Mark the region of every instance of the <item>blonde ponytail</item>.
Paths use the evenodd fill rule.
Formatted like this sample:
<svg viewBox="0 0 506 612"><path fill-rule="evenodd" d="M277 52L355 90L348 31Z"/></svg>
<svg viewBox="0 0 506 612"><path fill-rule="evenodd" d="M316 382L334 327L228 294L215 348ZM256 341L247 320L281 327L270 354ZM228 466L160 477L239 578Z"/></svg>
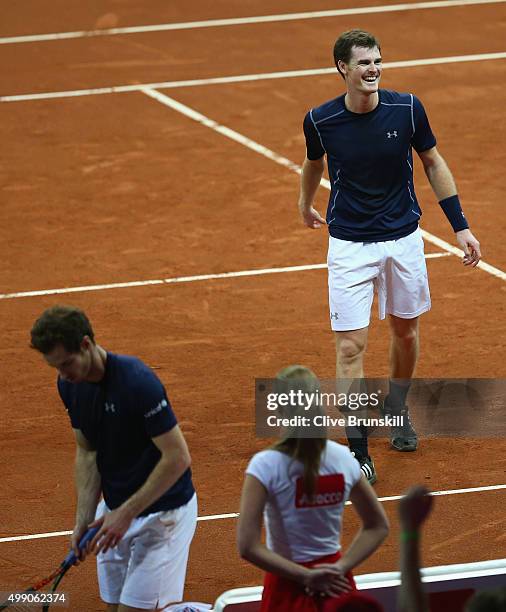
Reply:
<svg viewBox="0 0 506 612"><path fill-rule="evenodd" d="M314 494L320 466L321 456L326 446L326 437L312 437L288 436L274 444L272 448L286 454L302 463L304 467L303 476L304 492L310 496ZM309 368L298 365L293 365L282 369L276 376L276 390L281 393L288 393L292 390L296 392L300 390L304 393L313 394L319 391L319 382L316 376Z"/></svg>

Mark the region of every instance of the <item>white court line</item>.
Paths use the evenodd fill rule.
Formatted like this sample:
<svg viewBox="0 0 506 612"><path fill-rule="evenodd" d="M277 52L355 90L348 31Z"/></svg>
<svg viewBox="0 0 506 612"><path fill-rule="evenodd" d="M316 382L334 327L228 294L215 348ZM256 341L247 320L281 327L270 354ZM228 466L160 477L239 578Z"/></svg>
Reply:
<svg viewBox="0 0 506 612"><path fill-rule="evenodd" d="M493 485L489 486L476 487L453 490L446 490L433 492L429 493L433 496L445 496L472 493L494 491L506 489L506 485ZM19 536L5 537L0 538L0 543L38 539L71 535L72 531L59 531L57 532L52 532L35 534ZM196 518L198 522L206 521L230 519L239 517L239 513L229 513L225 514L209 515ZM402 495L381 497L377 499L381 502L396 501L402 499ZM351 501L347 501L344 505L352 505Z"/></svg>
<svg viewBox="0 0 506 612"><path fill-rule="evenodd" d="M158 91L147 88L142 88L143 93L172 109L211 129L268 158L300 175L302 170L301 167L288 159L259 144L245 136L220 124L189 107L163 94ZM459 249L425 230L422 230L422 234L425 239L447 252L462 258L464 253ZM506 272L482 261L476 267L502 280L506 280ZM329 190L331 189L330 182L326 179L322 179L320 184Z"/></svg>
<svg viewBox="0 0 506 612"><path fill-rule="evenodd" d="M475 5L504 3L506 0L439 0L441 1L409 3L341 9L248 17L187 22L138 26L81 31L7 37L0 38L0 44L6 44L49 41L90 37L178 30L253 24L261 23L289 21L319 18L378 13L441 8L450 8Z"/></svg>
<svg viewBox="0 0 506 612"><path fill-rule="evenodd" d="M44 533L0 538L0 543L18 541L38 539L54 537L67 536L71 534L72 530L53 532ZM236 518L240 515L237 513L226 513L228 514L209 515L196 518L198 522L216 520L220 520L232 518Z"/></svg>
<svg viewBox="0 0 506 612"><path fill-rule="evenodd" d="M284 71L209 78L129 85L124 85L77 90L72 90L0 96L0 102L14 102L64 98L141 91L146 88L155 89L165 89L246 82L272 79L305 77L331 74L337 75L336 67L326 68ZM493 53L473 54L457 56L450 56L389 62L383 64L384 69L403 68L443 64L506 59L506 52L495 52Z"/></svg>
<svg viewBox="0 0 506 612"><path fill-rule="evenodd" d="M141 286L169 284L213 280L216 279L246 277L280 273L284 273L323 269L327 269L327 264L323 263L321 264L316 264L274 268L246 270L233 272L219 273L162 279L158 279L142 281L136 281L120 283L102 284L52 289L0 294L0 300L62 294L106 290L122 288L143 287ZM433 259L447 256L451 253L443 252L445 253L431 253L425 255L426 259Z"/></svg>

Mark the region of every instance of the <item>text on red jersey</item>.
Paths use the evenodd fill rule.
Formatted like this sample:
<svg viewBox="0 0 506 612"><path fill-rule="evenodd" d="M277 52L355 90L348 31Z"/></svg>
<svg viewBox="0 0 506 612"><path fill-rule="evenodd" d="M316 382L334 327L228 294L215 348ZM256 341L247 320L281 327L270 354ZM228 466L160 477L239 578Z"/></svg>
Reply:
<svg viewBox="0 0 506 612"><path fill-rule="evenodd" d="M304 491L303 477L299 477L296 482L295 508L301 508L320 507L336 505L340 504L343 500L345 484L343 474L331 474L329 475L319 476L317 479L315 492L311 495L306 494Z"/></svg>

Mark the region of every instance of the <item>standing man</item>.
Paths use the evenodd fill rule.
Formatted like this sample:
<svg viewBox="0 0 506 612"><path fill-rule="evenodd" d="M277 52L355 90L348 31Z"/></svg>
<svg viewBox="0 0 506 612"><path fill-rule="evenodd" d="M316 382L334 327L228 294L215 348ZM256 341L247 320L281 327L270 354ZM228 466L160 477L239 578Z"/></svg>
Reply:
<svg viewBox="0 0 506 612"><path fill-rule="evenodd" d="M379 41L371 34L360 30L351 30L342 34L334 45L334 58L337 69L345 81L347 92L311 110L304 119L307 154L302 169L299 208L304 222L309 228L316 229L327 223L329 231L328 272L331 328L336 333L337 379L360 379L364 377L363 366L374 287L378 294L380 320L388 314L391 332L390 363L390 385L384 408L387 414L402 416L403 425L391 429L391 445L398 451L415 451L418 439L409 417L406 399L419 352L418 317L431 307L422 237L418 224L421 213L414 190L412 147L417 151L432 188L456 235L457 242L464 251L463 265L475 267L481 258L479 243L470 231L460 205L454 180L444 160L436 149L436 142L422 104L414 95L379 89L382 65ZM351 448L370 482L376 482L375 466L369 455L366 428L346 431ZM323 173L326 154L331 190L325 221L313 207L313 201Z"/></svg>
<svg viewBox="0 0 506 612"><path fill-rule="evenodd" d="M99 530L89 547L97 556L97 570L101 597L108 605L108 612L132 612L158 609L182 600L189 547L196 527L197 501L191 477L189 452L162 384L153 372L137 358L110 353L96 343L90 321L80 309L63 306L56 306L45 311L31 329L31 346L42 353L47 364L58 370L58 391L69 415L76 439L75 477L77 493L76 522L71 539L72 548L77 552L77 543L89 526L100 526Z"/></svg>

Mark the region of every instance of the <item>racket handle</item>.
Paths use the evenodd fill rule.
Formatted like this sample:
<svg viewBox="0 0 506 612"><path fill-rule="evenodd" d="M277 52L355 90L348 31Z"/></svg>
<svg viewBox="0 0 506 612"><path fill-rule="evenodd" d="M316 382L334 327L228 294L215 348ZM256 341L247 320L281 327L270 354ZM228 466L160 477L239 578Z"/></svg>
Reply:
<svg viewBox="0 0 506 612"><path fill-rule="evenodd" d="M95 527L87 530L80 540L78 546L80 550L84 549L87 545L93 538L99 530L99 527ZM65 558L61 566L67 568L75 564L77 559L75 554L72 549Z"/></svg>

